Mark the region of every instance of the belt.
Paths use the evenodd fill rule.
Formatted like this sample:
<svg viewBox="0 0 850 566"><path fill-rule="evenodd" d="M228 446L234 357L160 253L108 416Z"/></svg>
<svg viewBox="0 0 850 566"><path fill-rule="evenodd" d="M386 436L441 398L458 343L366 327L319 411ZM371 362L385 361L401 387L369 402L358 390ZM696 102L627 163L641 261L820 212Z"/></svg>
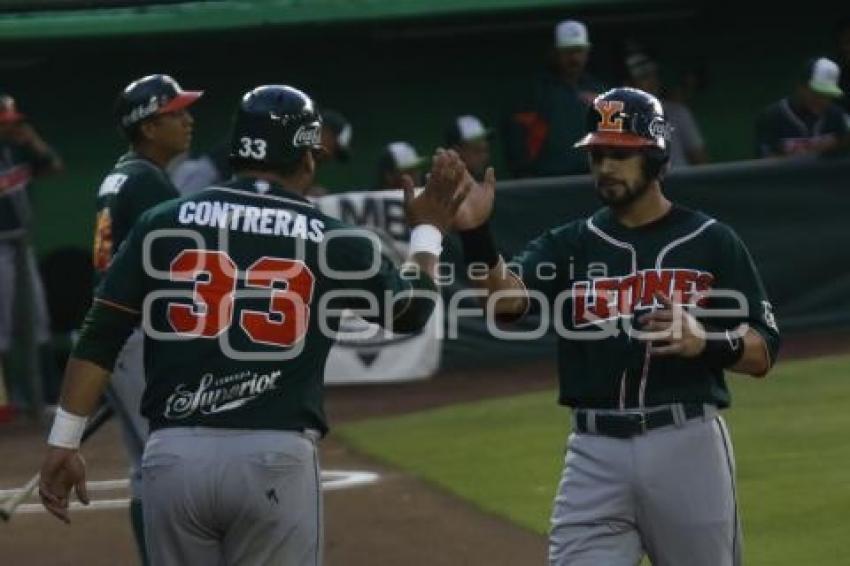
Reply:
<svg viewBox="0 0 850 566"><path fill-rule="evenodd" d="M670 425L676 424L677 420L684 421L705 417L709 411L704 404L677 404L659 407L618 412L605 412L587 409L575 409L573 419L574 431L582 433L589 433L625 439L644 434L651 430ZM677 411L681 412L678 420L676 415Z"/></svg>

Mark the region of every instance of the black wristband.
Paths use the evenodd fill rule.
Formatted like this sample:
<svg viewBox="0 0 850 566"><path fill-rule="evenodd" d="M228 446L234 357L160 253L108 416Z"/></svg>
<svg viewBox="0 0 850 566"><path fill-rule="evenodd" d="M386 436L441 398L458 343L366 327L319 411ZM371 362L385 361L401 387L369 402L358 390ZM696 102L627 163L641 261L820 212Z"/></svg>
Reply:
<svg viewBox="0 0 850 566"><path fill-rule="evenodd" d="M711 367L728 368L736 364L742 358L744 351L744 340L737 330L729 330L713 327L706 326L704 331L708 334L713 334L718 335L711 338L706 336L705 347L700 357Z"/></svg>
<svg viewBox="0 0 850 566"><path fill-rule="evenodd" d="M498 264L500 256L496 248L496 244L490 231L489 221L485 221L482 225L469 230L459 231L458 234L462 244L465 261L467 265L474 263L485 263L489 269Z"/></svg>

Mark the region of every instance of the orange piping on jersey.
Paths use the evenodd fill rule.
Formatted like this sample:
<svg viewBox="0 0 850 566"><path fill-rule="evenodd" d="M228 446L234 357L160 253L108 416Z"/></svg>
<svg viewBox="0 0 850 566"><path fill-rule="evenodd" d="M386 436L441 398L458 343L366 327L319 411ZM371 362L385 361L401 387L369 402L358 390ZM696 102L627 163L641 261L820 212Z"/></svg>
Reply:
<svg viewBox="0 0 850 566"><path fill-rule="evenodd" d="M136 315L141 314L140 311L103 299L95 298L94 301L128 313Z"/></svg>

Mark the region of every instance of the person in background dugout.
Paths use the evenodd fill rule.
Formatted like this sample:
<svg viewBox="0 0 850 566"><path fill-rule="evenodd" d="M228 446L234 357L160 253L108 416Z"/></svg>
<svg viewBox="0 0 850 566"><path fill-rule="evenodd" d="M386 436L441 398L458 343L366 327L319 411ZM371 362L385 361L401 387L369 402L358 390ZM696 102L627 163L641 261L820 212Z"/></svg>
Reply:
<svg viewBox="0 0 850 566"><path fill-rule="evenodd" d="M189 151L183 152L168 163L165 170L174 186L182 196L193 194L209 186L227 181L233 176L228 160L230 148L230 140L224 140L205 153L194 155Z"/></svg>
<svg viewBox="0 0 850 566"><path fill-rule="evenodd" d="M819 58L808 61L793 94L766 107L757 118L756 129L757 155L761 157L790 156L806 154L835 154L846 150L850 144L850 126L842 109L836 102L844 93L839 86L840 70L836 63L826 58Z"/></svg>
<svg viewBox="0 0 850 566"><path fill-rule="evenodd" d="M447 148L455 150L474 179L479 182L483 181L485 172L491 163L490 150L490 142L491 130L487 129L477 117L470 115L463 115L455 118L448 127L445 134L445 143Z"/></svg>
<svg viewBox="0 0 850 566"><path fill-rule="evenodd" d="M585 72L591 47L586 26L579 21L567 20L558 24L555 29L555 48L551 70L538 80L529 99L520 103L510 116L506 130L507 163L513 177L537 177L588 173L588 165L585 156L573 147L574 143L585 134L585 112L597 94L604 90L600 83Z"/></svg>
<svg viewBox="0 0 850 566"><path fill-rule="evenodd" d="M319 163L335 160L344 163L349 161L351 153L351 143L353 134L353 130L351 124L345 116L338 112L330 109L326 109L321 112L323 122L322 126L321 141L323 151L318 154L318 159Z"/></svg>
<svg viewBox="0 0 850 566"><path fill-rule="evenodd" d="M670 164L672 168L679 168L690 165L700 164L708 162L708 156L700 129L690 109L684 104L667 99L664 95L657 63L644 53L633 53L626 58L626 68L630 85L654 95L660 99L666 118L672 127L670 145Z"/></svg>
<svg viewBox="0 0 850 566"><path fill-rule="evenodd" d="M410 143L403 141L396 141L387 145L378 162L378 181L377 190L389 190L402 188L406 174L412 179L415 186L421 186L423 181L422 176L422 171L425 161Z"/></svg>
<svg viewBox="0 0 850 566"><path fill-rule="evenodd" d="M840 68L839 88L845 93L837 102L850 117L850 17L845 17L840 20L836 26L836 40L837 54L836 61Z"/></svg>
<svg viewBox="0 0 850 566"><path fill-rule="evenodd" d="M22 296L16 292L17 265L24 265L32 286L32 303L33 335L39 350L39 363L48 403L54 403L58 395L58 385L50 383L51 369L54 363L49 343L50 335L48 312L42 283L33 251L25 241L31 219L29 185L34 178L63 171L63 162L56 152L45 142L25 116L18 111L15 100L10 95L0 94L0 391L5 391L3 366L11 346L14 323L14 304ZM11 406L0 398L0 422L11 420L13 413ZM16 262L17 253L24 253L23 261Z"/></svg>
<svg viewBox="0 0 850 566"><path fill-rule="evenodd" d="M345 116L338 112L330 109L326 109L321 112L322 119L321 142L322 149L315 154L318 167L334 161L341 163L347 163L351 155L351 144L353 133L352 125ZM321 184L317 184L306 191L308 197L320 197L326 195L329 191Z"/></svg>

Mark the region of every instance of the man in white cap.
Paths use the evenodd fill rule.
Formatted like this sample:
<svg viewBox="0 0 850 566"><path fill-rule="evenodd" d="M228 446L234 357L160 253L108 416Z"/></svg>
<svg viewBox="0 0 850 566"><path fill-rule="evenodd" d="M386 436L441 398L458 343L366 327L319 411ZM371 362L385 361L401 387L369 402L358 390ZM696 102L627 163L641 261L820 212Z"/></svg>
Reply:
<svg viewBox="0 0 850 566"><path fill-rule="evenodd" d="M588 169L586 157L572 145L585 134L585 113L591 102L604 88L600 83L585 72L591 45L586 26L578 20L561 21L554 29L554 52L551 69L536 85L529 99L521 103L512 113L506 137L508 166L515 177L564 175L586 173Z"/></svg>
<svg viewBox="0 0 850 566"><path fill-rule="evenodd" d="M378 190L400 189L403 185L403 175L409 175L416 186L422 185L422 168L426 160L421 157L411 143L404 141L395 141L387 145L379 160L378 167Z"/></svg>
<svg viewBox="0 0 850 566"><path fill-rule="evenodd" d="M763 110L756 121L757 152L759 157L786 156L805 154L834 154L850 147L850 126L844 113L835 102L844 94L839 86L840 72L838 65L829 59L823 57L807 61L800 80L793 94L774 103Z"/></svg>
<svg viewBox="0 0 850 566"><path fill-rule="evenodd" d="M672 127L670 135L670 157L669 162L672 168L679 168L691 165L706 163L709 159L701 131L696 120L688 106L681 102L667 98L663 89L659 69L657 63L645 53L635 52L626 57L625 63L629 85L649 93L659 98L663 108L665 117Z"/></svg>
<svg viewBox="0 0 850 566"><path fill-rule="evenodd" d="M462 115L456 117L448 126L445 133L445 147L456 151L472 176L478 181L483 181L485 172L490 165L490 139L491 131L484 126L480 119L472 115Z"/></svg>

